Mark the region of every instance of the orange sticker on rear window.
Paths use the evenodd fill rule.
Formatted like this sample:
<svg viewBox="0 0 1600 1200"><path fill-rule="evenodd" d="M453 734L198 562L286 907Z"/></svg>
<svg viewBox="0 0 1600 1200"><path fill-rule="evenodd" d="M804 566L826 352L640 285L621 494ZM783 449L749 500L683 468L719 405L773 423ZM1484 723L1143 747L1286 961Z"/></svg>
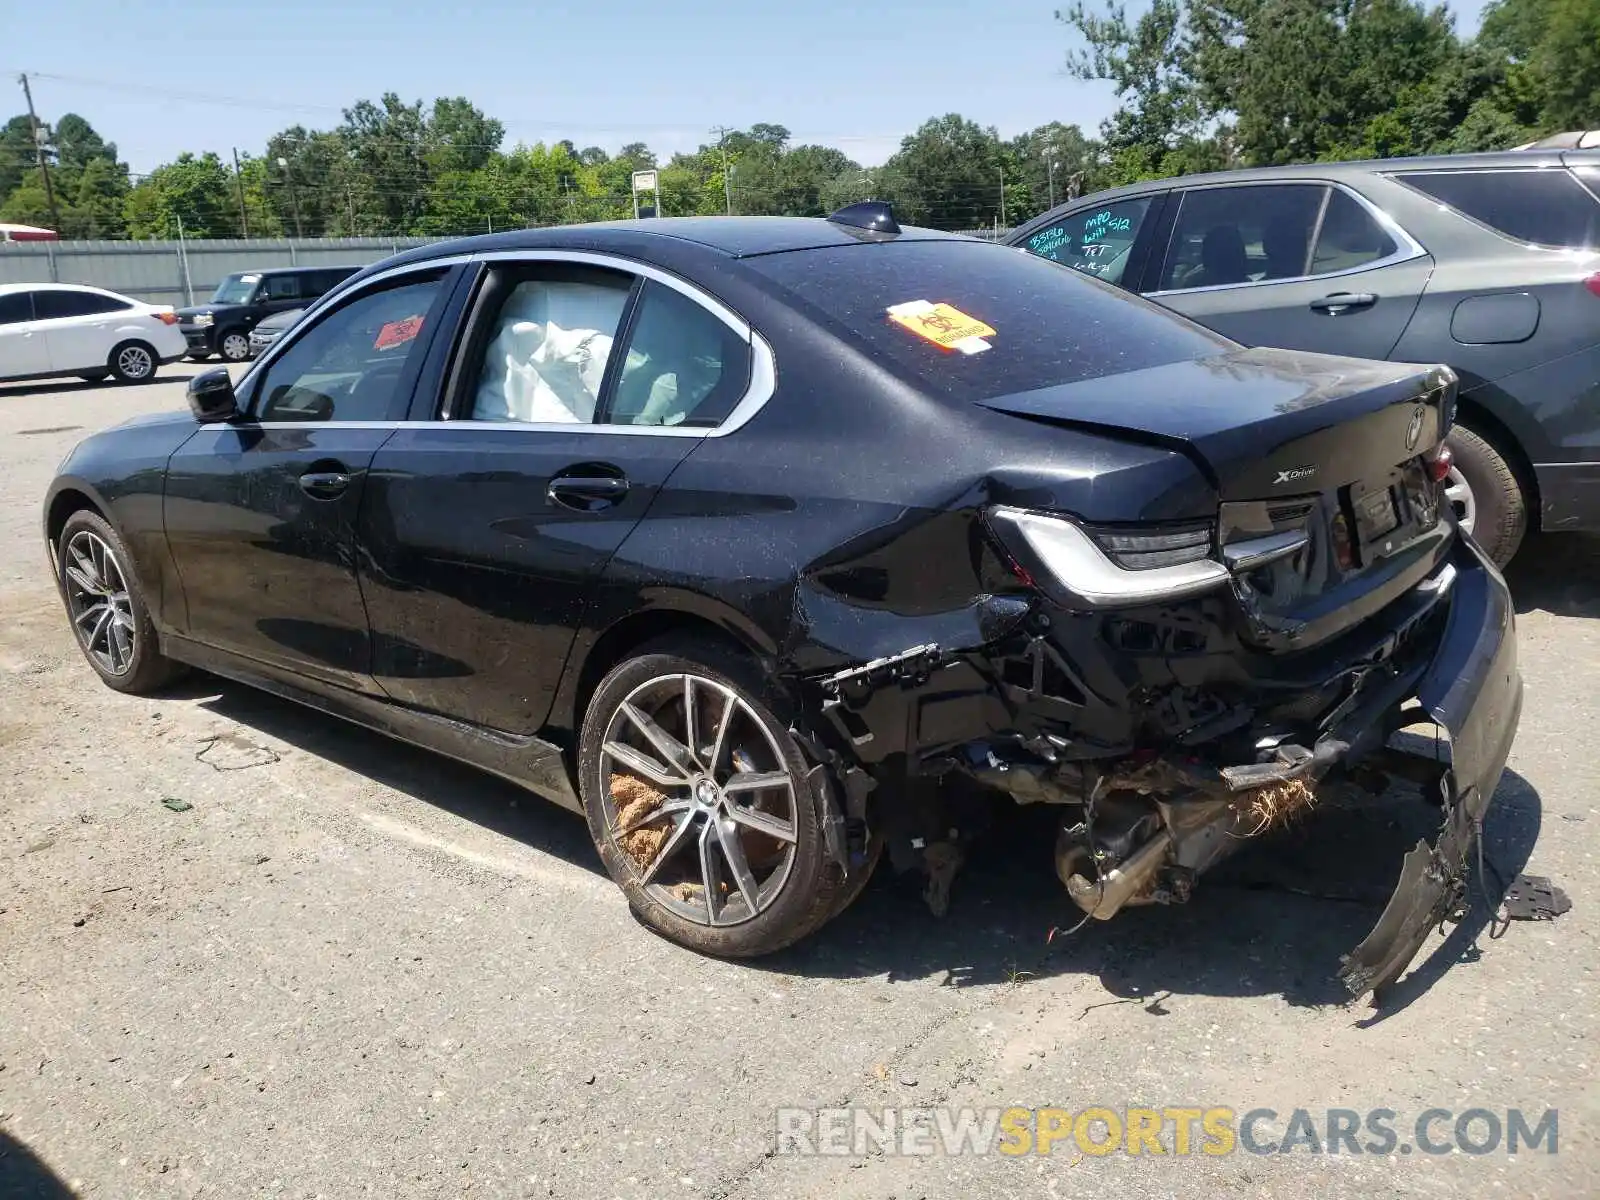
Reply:
<svg viewBox="0 0 1600 1200"><path fill-rule="evenodd" d="M997 331L984 322L960 311L949 304L917 300L891 306L887 311L891 319L913 333L943 348L973 354L992 348L985 339L995 335Z"/></svg>
<svg viewBox="0 0 1600 1200"><path fill-rule="evenodd" d="M395 347L416 338L421 331L424 318L420 316L413 316L403 320L384 324L378 332L373 349L383 350Z"/></svg>

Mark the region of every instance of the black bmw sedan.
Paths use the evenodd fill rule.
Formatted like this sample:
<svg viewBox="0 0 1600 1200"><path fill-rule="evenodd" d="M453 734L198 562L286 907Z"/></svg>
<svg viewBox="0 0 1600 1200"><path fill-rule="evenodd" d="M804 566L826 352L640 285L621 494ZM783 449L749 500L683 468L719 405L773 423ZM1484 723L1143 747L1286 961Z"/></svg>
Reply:
<svg viewBox="0 0 1600 1200"><path fill-rule="evenodd" d="M882 854L927 871L930 902L943 907L975 804L1045 803L1061 812L1055 869L1088 920L1132 904L1182 901L1212 862L1348 781L1408 780L1443 811L1440 837L1407 855L1391 906L1339 972L1357 994L1397 978L1435 922L1457 904L1474 833L1502 772L1521 710L1511 604L1502 578L1441 503L1455 381L1449 370L1239 346L1155 306L1036 255L897 224L870 204L823 219L681 219L529 231L426 247L366 268L320 301L234 385L222 371L192 381L189 412L137 420L85 439L62 465L44 504L44 529L67 613L89 664L111 688L144 693L189 665L261 687L497 773L585 814L601 859L639 916L662 934L708 954L760 955L807 936L853 901ZM1423 759L1393 749L1390 734L1418 721L1443 729L1440 754Z"/></svg>

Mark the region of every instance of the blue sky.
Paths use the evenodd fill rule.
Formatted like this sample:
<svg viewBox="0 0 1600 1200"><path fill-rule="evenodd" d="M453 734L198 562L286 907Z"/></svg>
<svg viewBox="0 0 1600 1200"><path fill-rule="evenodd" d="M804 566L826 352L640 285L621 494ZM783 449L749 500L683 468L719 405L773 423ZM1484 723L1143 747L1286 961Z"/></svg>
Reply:
<svg viewBox="0 0 1600 1200"><path fill-rule="evenodd" d="M664 156L711 140L712 126L745 127L760 120L786 125L797 140L835 144L866 165L880 163L921 120L953 110L1011 135L1054 119L1092 129L1115 105L1108 87L1068 79L1061 68L1071 37L1052 15L1060 0L815 0L790 6L751 0L595 0L534 4L344 0L276 0L250 5L201 5L163 0L49 0L30 21L8 21L0 52L13 111L24 111L16 72L34 73L35 103L46 121L77 110L118 147L135 172L145 172L185 149L260 153L271 133L292 124L331 128L352 101L394 90L407 100L462 94L506 125L508 144L565 138L614 150L642 139ZM1481 0L1449 0L1463 33L1476 29Z"/></svg>

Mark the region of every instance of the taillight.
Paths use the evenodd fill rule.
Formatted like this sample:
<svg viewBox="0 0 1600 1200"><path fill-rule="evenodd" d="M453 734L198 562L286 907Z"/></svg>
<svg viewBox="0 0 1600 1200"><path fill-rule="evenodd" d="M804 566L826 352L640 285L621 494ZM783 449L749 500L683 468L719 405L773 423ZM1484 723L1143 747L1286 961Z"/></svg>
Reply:
<svg viewBox="0 0 1600 1200"><path fill-rule="evenodd" d="M1583 282L1586 289L1596 296L1600 296L1600 272L1587 277Z"/></svg>
<svg viewBox="0 0 1600 1200"><path fill-rule="evenodd" d="M176 325L179 319L175 313L171 311L158 311L149 314L154 318L166 325Z"/></svg>
<svg viewBox="0 0 1600 1200"><path fill-rule="evenodd" d="M1002 506L988 510L989 524L1023 575L1065 607L1074 609L1123 606L1172 600L1210 590L1228 580L1228 569L1210 556L1215 533L1210 525L1142 529L1088 530L1065 517Z"/></svg>
<svg viewBox="0 0 1600 1200"><path fill-rule="evenodd" d="M1441 444L1428 461L1429 472L1433 482L1444 482L1453 466L1453 453L1447 444Z"/></svg>
<svg viewBox="0 0 1600 1200"><path fill-rule="evenodd" d="M1131 570L1144 570L1201 561L1210 557L1214 532L1209 524L1177 531L1155 530L1125 531L1089 530L1091 537L1108 556L1121 567Z"/></svg>

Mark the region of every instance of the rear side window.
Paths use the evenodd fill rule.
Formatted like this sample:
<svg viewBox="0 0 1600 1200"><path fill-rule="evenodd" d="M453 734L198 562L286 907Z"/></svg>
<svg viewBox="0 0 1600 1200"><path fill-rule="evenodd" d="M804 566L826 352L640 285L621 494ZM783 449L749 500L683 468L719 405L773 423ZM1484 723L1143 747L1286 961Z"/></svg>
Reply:
<svg viewBox="0 0 1600 1200"><path fill-rule="evenodd" d="M1396 174L1395 179L1508 237L1533 244L1576 249L1600 248L1600 202L1569 172L1563 169L1427 172Z"/></svg>
<svg viewBox="0 0 1600 1200"><path fill-rule="evenodd" d="M95 315L127 310L132 306L116 298L87 292L57 291L46 290L34 293L37 318L43 320Z"/></svg>
<svg viewBox="0 0 1600 1200"><path fill-rule="evenodd" d="M1159 290L1228 286L1267 280L1296 278L1308 275L1307 258L1328 188L1317 184L1272 184L1198 189L1185 192L1158 285Z"/></svg>
<svg viewBox="0 0 1600 1200"><path fill-rule="evenodd" d="M1030 252L1115 284L1123 283L1136 238L1150 207L1151 197L1141 197L1088 208L1069 215L1037 231L1026 240L1024 247Z"/></svg>
<svg viewBox="0 0 1600 1200"><path fill-rule="evenodd" d="M260 302L296 300L301 299L307 292L303 289L301 275L267 275L262 281L254 299Z"/></svg>
<svg viewBox="0 0 1600 1200"><path fill-rule="evenodd" d="M911 382L936 394L974 401L1214 355L1235 345L1163 309L1034 255L978 241L942 240L826 248L750 257L744 264L773 282L800 303L806 313Z"/></svg>
<svg viewBox="0 0 1600 1200"><path fill-rule="evenodd" d="M594 421L613 349L630 295L632 278L621 273L556 266L539 269L534 276L515 283L501 304L482 361L469 414L475 420L544 423L588 423Z"/></svg>
<svg viewBox="0 0 1600 1200"><path fill-rule="evenodd" d="M26 292L17 292L0 295L0 324L9 324L25 322L35 319L32 305L31 294Z"/></svg>

